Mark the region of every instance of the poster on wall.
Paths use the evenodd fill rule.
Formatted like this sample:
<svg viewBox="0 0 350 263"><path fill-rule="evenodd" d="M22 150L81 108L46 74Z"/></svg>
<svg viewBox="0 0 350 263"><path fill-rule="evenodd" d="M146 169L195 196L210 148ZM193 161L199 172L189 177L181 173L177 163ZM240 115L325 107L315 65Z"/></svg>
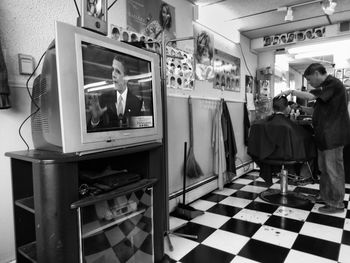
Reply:
<svg viewBox="0 0 350 263"><path fill-rule="evenodd" d="M160 41L162 38L162 32L164 28L165 40L167 41L176 38L175 17L175 8L168 4L159 0L128 0L127 3L127 29L144 35L150 39L152 39ZM177 43L172 43L174 47Z"/></svg>
<svg viewBox="0 0 350 263"><path fill-rule="evenodd" d="M233 56L215 48L214 53L214 69L215 79L213 85L214 88L229 91L240 92L241 88L240 87L241 82L240 79L241 72L240 67L240 58Z"/></svg>
<svg viewBox="0 0 350 263"><path fill-rule="evenodd" d="M209 31L203 27L197 24L194 24L194 47L195 69L195 76L196 80L212 80L214 77L213 56L214 38L214 34Z"/></svg>
<svg viewBox="0 0 350 263"><path fill-rule="evenodd" d="M166 49L167 54L166 67L166 77L167 75L166 82L167 88L176 89L189 90L193 90L194 86L193 62L193 54L168 46Z"/></svg>

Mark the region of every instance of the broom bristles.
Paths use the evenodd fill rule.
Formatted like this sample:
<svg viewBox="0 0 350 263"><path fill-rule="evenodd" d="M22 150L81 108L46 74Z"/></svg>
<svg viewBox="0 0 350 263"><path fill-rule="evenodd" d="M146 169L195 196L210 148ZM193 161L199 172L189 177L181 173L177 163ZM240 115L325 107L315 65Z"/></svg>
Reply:
<svg viewBox="0 0 350 263"><path fill-rule="evenodd" d="M197 178L203 175L202 169L200 167L196 160L194 154L193 149L191 146L189 152L188 157L186 163L187 168L186 173L187 176L191 178Z"/></svg>

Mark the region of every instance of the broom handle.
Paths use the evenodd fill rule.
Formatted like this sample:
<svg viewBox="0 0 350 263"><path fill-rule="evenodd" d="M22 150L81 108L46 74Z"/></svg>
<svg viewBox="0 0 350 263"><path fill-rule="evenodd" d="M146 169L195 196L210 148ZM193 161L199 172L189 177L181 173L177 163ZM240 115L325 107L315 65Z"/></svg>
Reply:
<svg viewBox="0 0 350 263"><path fill-rule="evenodd" d="M193 148L193 121L192 104L192 100L190 95L188 99L189 113L189 119L190 135L190 148Z"/></svg>
<svg viewBox="0 0 350 263"><path fill-rule="evenodd" d="M185 206L186 185L186 181L187 165L187 142L184 142L184 163L183 180L183 203Z"/></svg>

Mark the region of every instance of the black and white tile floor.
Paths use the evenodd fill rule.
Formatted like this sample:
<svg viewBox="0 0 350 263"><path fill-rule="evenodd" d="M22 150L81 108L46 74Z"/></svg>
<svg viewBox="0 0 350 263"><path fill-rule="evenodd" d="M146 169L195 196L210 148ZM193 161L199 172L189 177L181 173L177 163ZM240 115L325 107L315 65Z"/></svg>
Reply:
<svg viewBox="0 0 350 263"><path fill-rule="evenodd" d="M329 215L318 212L318 208L322 204L313 204L300 208L293 208L280 206L267 203L260 199L258 194L267 189L262 179L258 176L258 172L253 171L229 184L221 191L217 190L190 204L194 208L205 211L204 214L189 221L170 216L170 229L176 228L182 225L176 232L192 235L197 235L199 239L193 240L173 235L169 235L174 249L171 252L165 238L165 252L174 262L189 263L240 263L257 262L278 263L282 262L291 263L323 263L350 262L350 185L346 184L346 193L344 201L346 209L341 213ZM318 193L319 184L310 184L305 186L289 186L289 190L300 191L305 193L314 194ZM278 178L274 178L274 183L271 187L276 189L280 187Z"/></svg>

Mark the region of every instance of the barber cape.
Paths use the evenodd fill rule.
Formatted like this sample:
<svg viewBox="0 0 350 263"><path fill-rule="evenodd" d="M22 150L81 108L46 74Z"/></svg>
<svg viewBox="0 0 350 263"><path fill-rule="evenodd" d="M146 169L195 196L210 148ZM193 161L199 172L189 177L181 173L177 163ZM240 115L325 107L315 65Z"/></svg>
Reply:
<svg viewBox="0 0 350 263"><path fill-rule="evenodd" d="M281 114L275 114L263 120L254 123L251 127L248 142L248 154L260 160L268 159L279 160L293 160L297 161L308 160L314 158L316 154L316 148L311 133L301 126L295 123L285 116Z"/></svg>

